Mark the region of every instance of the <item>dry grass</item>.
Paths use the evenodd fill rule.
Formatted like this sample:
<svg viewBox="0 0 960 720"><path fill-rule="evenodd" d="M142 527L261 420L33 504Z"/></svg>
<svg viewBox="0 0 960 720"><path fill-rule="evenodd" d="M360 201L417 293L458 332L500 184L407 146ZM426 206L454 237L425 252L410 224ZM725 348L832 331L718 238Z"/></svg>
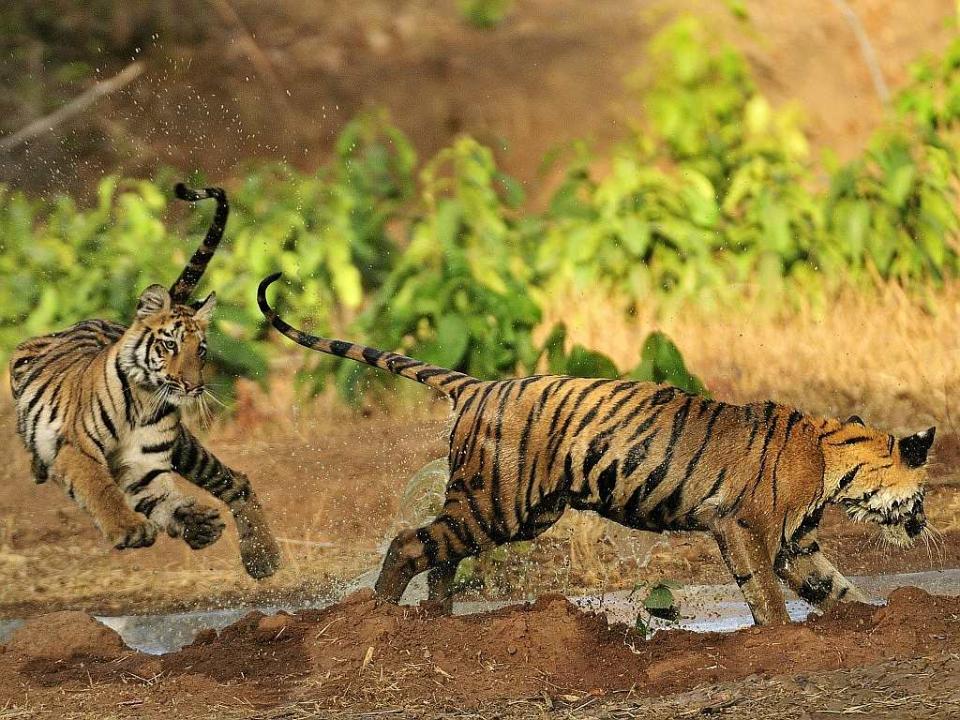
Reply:
<svg viewBox="0 0 960 720"><path fill-rule="evenodd" d="M652 306L629 318L615 300L585 293L553 298L543 328L561 319L567 324L571 340L609 354L621 367L631 367L638 362L643 341L649 331L661 329L678 344L691 370L699 375L718 398L738 402L773 399L814 413L836 416L857 414L876 425L897 432L913 431L935 423L942 431L957 434L955 403L960 384L957 326L960 319L960 283L955 283L920 302L892 286L871 294L843 293L821 311L806 309L785 312L762 298L744 298L739 307L719 312L691 305L668 311Z"/></svg>

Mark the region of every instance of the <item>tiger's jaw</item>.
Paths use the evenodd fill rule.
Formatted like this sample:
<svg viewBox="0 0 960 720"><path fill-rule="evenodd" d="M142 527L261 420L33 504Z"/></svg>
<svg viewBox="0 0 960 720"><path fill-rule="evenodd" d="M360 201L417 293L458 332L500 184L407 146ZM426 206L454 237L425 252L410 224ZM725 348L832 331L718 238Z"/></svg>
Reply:
<svg viewBox="0 0 960 720"><path fill-rule="evenodd" d="M885 489L869 491L859 496L841 498L839 502L849 517L856 521L869 521L881 526L881 534L885 541L897 547L911 547L926 528L926 521L923 505L924 493L922 488L909 495L899 497Z"/></svg>

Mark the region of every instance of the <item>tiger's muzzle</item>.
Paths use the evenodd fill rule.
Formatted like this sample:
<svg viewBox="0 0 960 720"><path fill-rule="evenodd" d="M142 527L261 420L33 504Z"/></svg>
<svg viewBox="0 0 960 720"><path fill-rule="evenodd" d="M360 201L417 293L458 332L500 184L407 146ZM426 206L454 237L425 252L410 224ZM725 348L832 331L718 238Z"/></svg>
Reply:
<svg viewBox="0 0 960 720"><path fill-rule="evenodd" d="M921 489L909 496L900 498L885 498L882 490L874 490L859 497L842 499L841 504L849 517L857 521L866 521L881 525L883 538L888 542L899 547L911 547L927 526L923 504L924 494Z"/></svg>

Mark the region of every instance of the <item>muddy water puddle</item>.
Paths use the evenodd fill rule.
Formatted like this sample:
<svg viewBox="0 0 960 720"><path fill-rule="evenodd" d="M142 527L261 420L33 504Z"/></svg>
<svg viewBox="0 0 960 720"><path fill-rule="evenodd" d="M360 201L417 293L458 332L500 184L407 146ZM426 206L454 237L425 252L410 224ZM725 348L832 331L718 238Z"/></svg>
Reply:
<svg viewBox="0 0 960 720"><path fill-rule="evenodd" d="M255 609L266 614L329 606L335 601L323 600L316 603L297 607L276 605L150 615L96 616L97 620L119 633L126 644L133 649L150 654L159 654L176 651L190 643L198 632L207 629L221 630ZM700 632L730 632L753 624L750 612L735 584L723 585L688 585L674 591L680 610L680 618L673 623L652 619L651 627L657 629L676 628ZM933 595L960 596L960 569L850 578L880 604L895 588L910 586L920 588ZM610 622L633 624L642 605L642 599L626 590L598 595L571 596L570 600L584 609L605 613ZM513 601L466 601L455 603L454 614L468 614L486 612L517 603ZM814 609L787 591L787 610L794 621L804 620ZM0 644L22 624L23 620L0 620Z"/></svg>

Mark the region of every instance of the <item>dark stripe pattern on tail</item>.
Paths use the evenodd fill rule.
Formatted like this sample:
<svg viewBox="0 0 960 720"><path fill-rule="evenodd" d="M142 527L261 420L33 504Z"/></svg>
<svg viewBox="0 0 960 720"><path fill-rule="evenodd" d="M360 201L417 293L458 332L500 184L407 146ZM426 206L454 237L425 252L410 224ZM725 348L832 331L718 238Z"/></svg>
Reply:
<svg viewBox="0 0 960 720"><path fill-rule="evenodd" d="M289 325L270 306L266 298L266 289L281 277L282 273L276 273L263 279L258 288L257 300L261 311L275 329L302 346L317 351L349 359L388 371L394 374L413 380L437 390L454 399L463 388L481 382L471 376L414 359L394 352L384 351L346 341L323 338L306 333Z"/></svg>
<svg viewBox="0 0 960 720"><path fill-rule="evenodd" d="M229 204L224 190L216 187L209 187L201 191L192 190L182 183L175 185L175 196L182 200L193 202L211 198L216 199L217 207L212 221L202 243L193 254L189 262L170 289L171 299L174 304L184 304L195 289L203 275L206 267L215 252L224 233L229 213Z"/></svg>

